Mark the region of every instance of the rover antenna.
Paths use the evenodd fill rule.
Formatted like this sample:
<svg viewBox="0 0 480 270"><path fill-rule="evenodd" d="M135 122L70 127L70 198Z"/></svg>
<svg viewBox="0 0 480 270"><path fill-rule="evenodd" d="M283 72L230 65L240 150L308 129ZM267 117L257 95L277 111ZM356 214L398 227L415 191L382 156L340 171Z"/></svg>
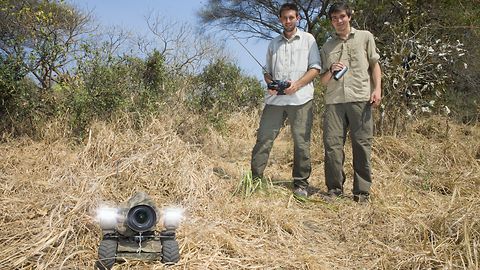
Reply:
<svg viewBox="0 0 480 270"><path fill-rule="evenodd" d="M117 188L117 197L116 195L117 199L116 197L117 203L116 201L117 205L117 210L119 206L119 180L118 176L119 176L118 170L118 166L120 161L118 160L117 159L116 166L116 172Z"/></svg>

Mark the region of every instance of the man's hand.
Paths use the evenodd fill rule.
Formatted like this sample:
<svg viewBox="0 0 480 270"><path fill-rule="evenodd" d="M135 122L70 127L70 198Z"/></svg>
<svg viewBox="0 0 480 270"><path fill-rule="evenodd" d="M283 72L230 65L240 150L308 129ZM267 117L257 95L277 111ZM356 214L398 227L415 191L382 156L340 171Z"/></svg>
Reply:
<svg viewBox="0 0 480 270"><path fill-rule="evenodd" d="M315 68L311 68L311 69L307 71L305 75L301 77L298 81L294 82L290 80L286 80L290 85L289 87L284 90L285 94L288 95L292 95L296 93L299 89L301 87L305 85L311 81L319 74L319 70ZM267 89L267 92L272 95L277 95L278 91L270 89ZM265 82L266 80L267 84L272 81L264 74Z"/></svg>
<svg viewBox="0 0 480 270"><path fill-rule="evenodd" d="M286 95L290 95L294 94L303 86L309 83L319 74L320 70L315 68L310 68L298 81L294 82L293 82L289 80L286 81L290 83L290 87L288 87L285 91Z"/></svg>
<svg viewBox="0 0 480 270"><path fill-rule="evenodd" d="M323 85L327 85L330 80L333 76L333 72L342 70L344 66L344 64L340 62L336 62L332 64L328 70L328 71L320 75L320 80Z"/></svg>
<svg viewBox="0 0 480 270"><path fill-rule="evenodd" d="M333 75L333 72L342 70L344 68L344 64L340 62L335 62L337 63L333 63L330 68L331 75L332 73Z"/></svg>
<svg viewBox="0 0 480 270"><path fill-rule="evenodd" d="M373 108L374 108L380 105L381 101L381 90L379 89L375 89L371 96L369 101L371 105L369 105Z"/></svg>
<svg viewBox="0 0 480 270"><path fill-rule="evenodd" d="M286 88L284 91L286 95L290 95L295 94L300 87L298 83L297 82L293 82L289 80L285 80L289 83L290 83L290 87Z"/></svg>
<svg viewBox="0 0 480 270"><path fill-rule="evenodd" d="M267 88L267 92L271 95L277 95L278 93L278 91Z"/></svg>
<svg viewBox="0 0 480 270"><path fill-rule="evenodd" d="M268 73L264 73L263 76L264 74L265 83L266 81L267 85L272 82L273 82L273 77L272 75ZM278 91L277 90L269 89L267 86L267 92L271 95L277 95L278 93Z"/></svg>

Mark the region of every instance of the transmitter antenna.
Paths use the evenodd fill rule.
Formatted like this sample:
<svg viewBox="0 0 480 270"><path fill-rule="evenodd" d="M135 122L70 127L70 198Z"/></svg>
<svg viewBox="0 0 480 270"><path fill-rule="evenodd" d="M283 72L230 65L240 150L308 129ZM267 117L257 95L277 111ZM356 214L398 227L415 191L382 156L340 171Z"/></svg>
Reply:
<svg viewBox="0 0 480 270"><path fill-rule="evenodd" d="M270 75L270 74L264 67L253 55L236 37L218 18L214 15L214 13L207 9L207 10L219 23L238 43L242 46L257 63L264 71L266 73ZM201 3L203 4L202 1Z"/></svg>

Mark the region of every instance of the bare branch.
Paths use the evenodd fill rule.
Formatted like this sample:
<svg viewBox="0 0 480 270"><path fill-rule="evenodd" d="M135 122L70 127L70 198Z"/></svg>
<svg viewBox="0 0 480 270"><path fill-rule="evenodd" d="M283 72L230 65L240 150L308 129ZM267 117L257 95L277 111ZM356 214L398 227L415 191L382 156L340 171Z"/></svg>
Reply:
<svg viewBox="0 0 480 270"><path fill-rule="evenodd" d="M156 38L157 42L144 40L141 46L141 50L148 53L152 51L151 47L158 48L158 44L161 43L159 52L165 56L165 62L174 70L179 71L184 70L190 72L195 72L203 65L208 62L218 58L231 58L224 51L225 44L216 40L214 36L205 34L195 29L187 23L182 23L168 19L163 16L157 15L154 16L152 10L148 15L144 17L150 30Z"/></svg>
<svg viewBox="0 0 480 270"><path fill-rule="evenodd" d="M278 10L285 1L275 1L263 0L249 1L227 0L210 0L208 5L206 6L197 13L203 23L209 25L213 28L219 28L223 31L222 23L230 31L243 34L242 38L258 38L267 40L271 40L276 35L283 31L278 19ZM305 31L312 33L319 19L326 15L326 9L331 0L296 0L295 2L299 8L299 14L301 18L299 28Z"/></svg>

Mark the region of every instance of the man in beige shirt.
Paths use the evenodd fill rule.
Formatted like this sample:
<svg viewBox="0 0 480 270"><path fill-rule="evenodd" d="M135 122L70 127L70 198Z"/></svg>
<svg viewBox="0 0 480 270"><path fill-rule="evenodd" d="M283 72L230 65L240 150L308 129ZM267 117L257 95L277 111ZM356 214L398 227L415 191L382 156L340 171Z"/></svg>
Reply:
<svg viewBox="0 0 480 270"><path fill-rule="evenodd" d="M348 126L350 126L350 136L352 141L354 174L353 189L354 200L362 204L368 203L370 187L372 183L370 161L373 132L372 108L379 106L381 99L381 71L378 61L380 57L376 50L373 35L367 31L356 30L350 26L351 10L347 3L337 2L332 5L328 13L330 19L336 31L335 35L325 43L321 50L322 72L320 76L322 84L327 84L325 115L323 133L325 152L325 179L328 190L327 201L334 201L338 197L343 195L343 185L346 179L345 171L343 167L345 158L344 147ZM346 67L346 71L341 78L334 78L335 73L342 71Z"/></svg>

